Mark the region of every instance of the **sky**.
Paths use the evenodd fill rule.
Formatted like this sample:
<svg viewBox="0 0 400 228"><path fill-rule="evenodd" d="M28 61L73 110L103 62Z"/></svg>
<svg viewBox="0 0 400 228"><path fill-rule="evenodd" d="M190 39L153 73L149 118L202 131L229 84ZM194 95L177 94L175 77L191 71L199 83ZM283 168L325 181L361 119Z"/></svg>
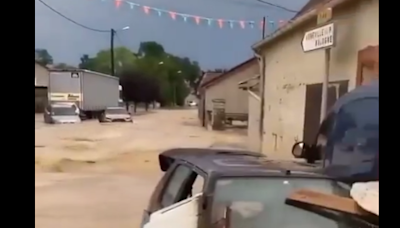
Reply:
<svg viewBox="0 0 400 228"><path fill-rule="evenodd" d="M240 24L236 24L232 30L227 23L221 30L216 21L209 27L205 21L198 25L190 17L186 23L180 18L172 19L167 13L159 17L156 11L146 15L141 7L130 9L129 4L123 3L116 9L114 0L42 0L63 14L82 24L96 29L107 30L113 28L117 30L117 36L115 40L115 46L124 46L136 52L141 41L155 41L163 45L167 52L180 56L185 56L198 62L203 70L218 68L230 68L253 56L251 45L260 40L262 36L262 30L256 25L252 30L249 25L244 29L240 28ZM42 48L47 49L57 63L61 62L74 65L79 64L80 57L84 54L95 55L100 49L108 49L110 45L110 34L91 31L78 26L61 17L44 6L39 1L35 0L35 48ZM260 22L264 16L270 21L274 21L274 26L267 22L267 33L277 26L279 20L288 20L295 14L260 3L255 0L128 0L138 4L181 13L217 19L242 20L250 20ZM268 0L268 1L298 11L308 0ZM119 29L129 26L128 31Z"/></svg>

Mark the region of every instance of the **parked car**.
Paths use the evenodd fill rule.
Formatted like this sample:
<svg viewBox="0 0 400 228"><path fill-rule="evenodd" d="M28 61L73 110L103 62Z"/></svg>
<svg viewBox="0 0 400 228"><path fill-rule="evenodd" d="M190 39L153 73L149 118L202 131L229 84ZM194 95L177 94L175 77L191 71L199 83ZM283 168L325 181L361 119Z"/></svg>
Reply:
<svg viewBox="0 0 400 228"><path fill-rule="evenodd" d="M43 115L45 123L52 124L76 123L80 123L81 121L80 117L79 116L79 111L74 103L65 102L60 102L58 103L53 103L47 106L44 111Z"/></svg>
<svg viewBox="0 0 400 228"><path fill-rule="evenodd" d="M125 108L126 107L108 107L104 112L99 118L99 122L133 122L132 118L130 114Z"/></svg>
<svg viewBox="0 0 400 228"><path fill-rule="evenodd" d="M287 197L293 192L299 189L305 188L336 195L348 197L349 193L349 186L336 181L330 177L322 174L320 169L305 162L269 160L265 157L257 153L233 150L182 148L165 151L159 155L159 161L160 169L165 173L152 194L148 207L144 212L141 228L215 228L230 227L235 228L250 227L254 228L277 227L313 227L317 228L358 227L367 227L357 220L353 221L347 214L320 208L318 206L310 207L296 206L285 204Z"/></svg>
<svg viewBox="0 0 400 228"><path fill-rule="evenodd" d="M321 125L314 142L310 145L304 142L299 142L293 145L292 154L297 158L304 158L310 163L321 160L326 173L335 177L345 179L350 183L358 181L372 181L380 179L378 170L379 164L379 80L368 85L361 86L346 94L338 100L327 114Z"/></svg>

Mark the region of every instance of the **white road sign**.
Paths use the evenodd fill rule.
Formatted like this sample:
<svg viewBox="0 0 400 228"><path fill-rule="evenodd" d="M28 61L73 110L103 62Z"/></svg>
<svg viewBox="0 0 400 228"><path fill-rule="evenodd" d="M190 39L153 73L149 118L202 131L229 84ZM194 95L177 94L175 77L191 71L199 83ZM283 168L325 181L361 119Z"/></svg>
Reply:
<svg viewBox="0 0 400 228"><path fill-rule="evenodd" d="M301 44L302 46L303 51L306 52L315 50L323 48L328 48L333 46L334 45L335 37L335 28L334 23L331 23L318 28L312 30L305 33Z"/></svg>

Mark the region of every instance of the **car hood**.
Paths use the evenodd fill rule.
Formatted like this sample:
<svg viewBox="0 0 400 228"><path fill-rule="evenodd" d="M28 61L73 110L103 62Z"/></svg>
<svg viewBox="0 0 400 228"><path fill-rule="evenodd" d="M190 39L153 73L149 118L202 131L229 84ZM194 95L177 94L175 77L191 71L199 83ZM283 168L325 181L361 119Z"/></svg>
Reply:
<svg viewBox="0 0 400 228"><path fill-rule="evenodd" d="M115 119L122 119L128 118L132 117L128 114L106 114L105 116L106 118Z"/></svg>
<svg viewBox="0 0 400 228"><path fill-rule="evenodd" d="M52 119L57 122L79 122L81 121L79 117L80 116L74 115L70 115L72 116L52 116Z"/></svg>

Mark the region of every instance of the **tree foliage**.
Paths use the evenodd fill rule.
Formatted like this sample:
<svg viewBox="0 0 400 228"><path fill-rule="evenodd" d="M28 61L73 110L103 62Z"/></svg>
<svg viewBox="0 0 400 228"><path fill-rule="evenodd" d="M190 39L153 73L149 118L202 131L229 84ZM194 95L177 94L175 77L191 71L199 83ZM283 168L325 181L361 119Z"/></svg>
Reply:
<svg viewBox="0 0 400 228"><path fill-rule="evenodd" d="M123 98L126 102L141 103L146 103L146 108L149 103L157 101L163 106L172 105L170 106L183 105L186 97L190 92L194 92L194 88L197 88L198 79L202 73L198 63L186 57L179 57L165 51L163 46L153 41L141 43L137 52L133 52L127 48L121 47L114 48L115 67L116 73L120 78L120 83L122 87L122 92ZM80 60L79 68L87 69L103 73L110 74L111 69L110 58L110 50L101 50L93 58L88 55L83 55Z"/></svg>
<svg viewBox="0 0 400 228"><path fill-rule="evenodd" d="M53 64L53 58L46 49L42 49L38 48L39 49L35 49L35 60L37 61L43 65Z"/></svg>
<svg viewBox="0 0 400 228"><path fill-rule="evenodd" d="M63 69L72 70L77 69L77 68L68 64L64 63L59 63L55 64L51 67L54 69Z"/></svg>

